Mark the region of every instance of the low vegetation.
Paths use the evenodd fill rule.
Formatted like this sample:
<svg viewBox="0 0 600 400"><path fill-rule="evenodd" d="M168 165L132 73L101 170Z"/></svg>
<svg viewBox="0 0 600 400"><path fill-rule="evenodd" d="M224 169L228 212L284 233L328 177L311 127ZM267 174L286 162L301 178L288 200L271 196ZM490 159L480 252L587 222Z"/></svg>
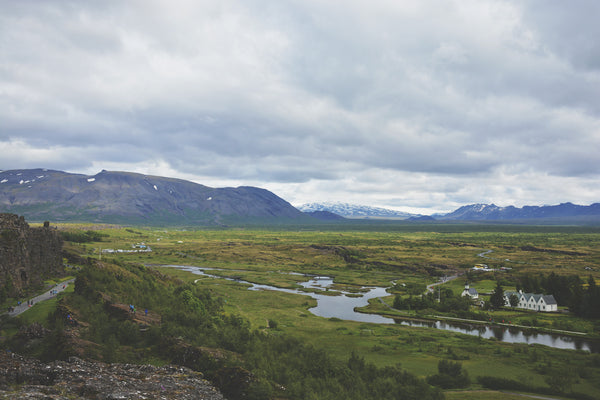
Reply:
<svg viewBox="0 0 600 400"><path fill-rule="evenodd" d="M285 288L295 288L305 277L293 273L334 276L338 289L373 285L389 287L390 296L366 306L365 311L408 317L443 315L486 321L492 311L474 306L459 295L467 278L487 302L497 284L507 289L528 289L533 277L538 277L540 292L548 292L548 282L566 282L571 293L580 286L584 295L600 277L600 233L590 228L474 227L466 225L426 225L379 224L333 229L321 226L311 231L244 229L185 230L80 226L60 226L61 231L76 233L65 246L79 269L73 292L62 295L33 318L24 316L3 322L3 347L47 360L76 354L98 360L157 364L178 363L204 372L229 398L348 399L424 399L455 398L453 390L479 391L492 400L496 389L522 390L533 393L561 393L568 398L595 399L600 392L600 356L582 351L562 350L539 345L513 344L445 331L396 325L382 325L316 317L309 310L316 302L306 295L266 291L247 291L248 285L236 281L200 276L164 265L184 265L219 268L215 274ZM509 309L493 310L493 316L529 325L585 332L591 337L598 333L598 321L594 315L532 313ZM23 333L33 321L43 322L50 333L34 340ZM448 281L431 294L421 297L426 285L456 274L461 278ZM106 253L100 249L129 249L141 243L152 248L152 252ZM470 267L483 262L496 271L473 273ZM571 372L556 379L559 371Z"/></svg>

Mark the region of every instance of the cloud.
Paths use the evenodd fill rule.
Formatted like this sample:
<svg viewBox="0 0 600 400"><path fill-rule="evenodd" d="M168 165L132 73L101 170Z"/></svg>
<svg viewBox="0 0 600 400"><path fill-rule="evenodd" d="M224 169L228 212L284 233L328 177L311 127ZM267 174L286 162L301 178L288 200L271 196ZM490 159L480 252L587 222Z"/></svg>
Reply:
<svg viewBox="0 0 600 400"><path fill-rule="evenodd" d="M86 173L111 168L178 177L206 184L251 184L272 189L291 202L348 199L384 206L447 209L463 203L509 199L519 204L538 204L559 201L589 202L600 197L600 190L588 184L600 176L600 101L600 49L596 41L598 5L591 1L562 2L473 0L451 2L423 1L298 1L266 3L253 1L150 1L86 3L59 0L42 2L5 2L0 19L0 147L6 151L1 168L45 167Z"/></svg>

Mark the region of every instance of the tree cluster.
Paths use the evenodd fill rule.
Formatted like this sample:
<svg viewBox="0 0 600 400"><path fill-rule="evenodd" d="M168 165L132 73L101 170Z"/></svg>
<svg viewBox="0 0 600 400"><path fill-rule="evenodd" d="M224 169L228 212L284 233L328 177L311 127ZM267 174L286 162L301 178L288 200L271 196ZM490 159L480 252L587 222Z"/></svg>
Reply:
<svg viewBox="0 0 600 400"><path fill-rule="evenodd" d="M401 310L415 310L432 309L444 312L467 312L472 304L470 298L453 294L452 289L441 289L437 292L430 292L425 295L415 296L409 295L411 296L405 298L398 294L394 297L393 308Z"/></svg>
<svg viewBox="0 0 600 400"><path fill-rule="evenodd" d="M576 315L585 318L591 318L595 319L600 318L600 289L591 275L586 281L575 275L559 275L553 272L547 275L540 275L526 274L521 276L518 280L517 289L521 289L525 292L552 294L560 306L568 306L570 311Z"/></svg>
<svg viewBox="0 0 600 400"><path fill-rule="evenodd" d="M83 231L79 230L69 230L65 231L60 231L63 240L77 243L100 242L103 238L109 235L96 231L90 230Z"/></svg>
<svg viewBox="0 0 600 400"><path fill-rule="evenodd" d="M490 303L491 307L495 309L499 309L505 305L504 296L504 291L499 281L498 280L495 288L490 297Z"/></svg>
<svg viewBox="0 0 600 400"><path fill-rule="evenodd" d="M438 374L427 377L427 382L432 385L447 389L465 388L469 386L470 380L467 371L462 369L462 364L460 363L443 359L438 362Z"/></svg>

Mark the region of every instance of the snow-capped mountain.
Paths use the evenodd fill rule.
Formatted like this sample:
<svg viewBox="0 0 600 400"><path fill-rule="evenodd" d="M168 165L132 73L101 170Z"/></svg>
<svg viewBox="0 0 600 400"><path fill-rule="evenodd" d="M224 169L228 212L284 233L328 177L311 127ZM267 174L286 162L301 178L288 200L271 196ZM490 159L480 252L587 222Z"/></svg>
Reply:
<svg viewBox="0 0 600 400"><path fill-rule="evenodd" d="M327 211L348 218L365 218L369 217L374 218L384 218L407 219L418 215L399 211L376 207L335 202L337 203L309 203L296 207L300 210L304 212Z"/></svg>
<svg viewBox="0 0 600 400"><path fill-rule="evenodd" d="M439 219L473 220L499 219L502 215L509 214L516 208L512 206L504 207L497 206L494 204L469 204L461 207L450 213L443 215L435 216Z"/></svg>
<svg viewBox="0 0 600 400"><path fill-rule="evenodd" d="M463 206L448 214L442 215L436 215L436 219L445 220L508 220L554 218L597 218L600 214L600 203L596 203L589 206L576 205L572 203L561 203L563 204L548 206L526 206L519 208L513 206L501 207L494 204L475 204Z"/></svg>
<svg viewBox="0 0 600 400"><path fill-rule="evenodd" d="M553 223L598 223L600 219L600 202L588 206L576 205L572 203L563 203L558 205L544 206L524 206L520 208L513 206L500 207L494 204L473 204L463 206L450 213L427 216L407 213L383 208L343 203L307 203L296 208L304 212L327 211L348 218L366 218L399 219L414 221L429 221L433 220L448 221L520 221L531 221Z"/></svg>

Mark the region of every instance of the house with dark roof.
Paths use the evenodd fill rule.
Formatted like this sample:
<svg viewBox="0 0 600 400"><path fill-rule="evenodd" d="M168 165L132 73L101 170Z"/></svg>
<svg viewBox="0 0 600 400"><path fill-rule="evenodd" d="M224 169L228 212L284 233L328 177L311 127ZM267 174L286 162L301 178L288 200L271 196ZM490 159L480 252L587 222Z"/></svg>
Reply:
<svg viewBox="0 0 600 400"><path fill-rule="evenodd" d="M516 292L512 291L505 291L504 294L505 307L511 307L510 301L511 295L516 295L519 300L517 308L535 311L550 312L557 311L557 303L553 295L534 294L530 293L524 293L521 291Z"/></svg>
<svg viewBox="0 0 600 400"><path fill-rule="evenodd" d="M468 281L466 284L465 282L465 287L462 293L461 294L462 297L468 296L472 299L478 299L479 295L476 289L472 288L470 288Z"/></svg>

